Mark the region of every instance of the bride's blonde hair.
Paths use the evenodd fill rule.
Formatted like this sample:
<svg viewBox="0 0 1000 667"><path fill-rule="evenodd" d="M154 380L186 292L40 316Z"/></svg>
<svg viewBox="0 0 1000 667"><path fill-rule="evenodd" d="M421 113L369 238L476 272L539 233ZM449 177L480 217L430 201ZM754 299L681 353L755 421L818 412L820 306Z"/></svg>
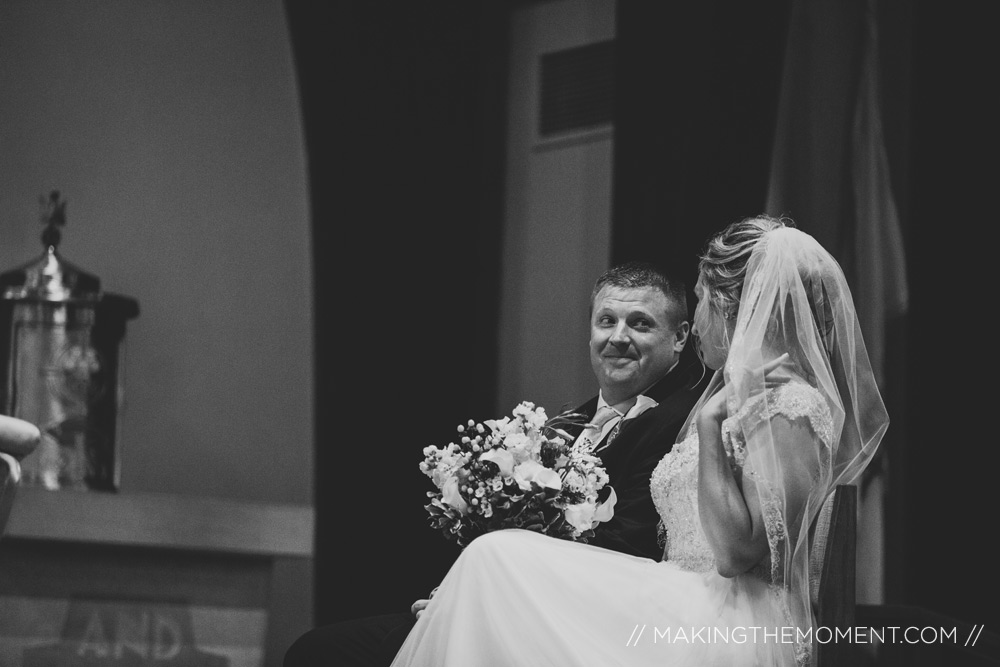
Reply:
<svg viewBox="0 0 1000 667"><path fill-rule="evenodd" d="M748 261L754 248L763 235L769 231L783 227L795 227L794 222L786 218L776 218L764 214L745 218L728 226L709 240L703 253L700 258L698 269L704 285L708 289L713 304L723 315L727 319L735 319L739 307Z"/></svg>

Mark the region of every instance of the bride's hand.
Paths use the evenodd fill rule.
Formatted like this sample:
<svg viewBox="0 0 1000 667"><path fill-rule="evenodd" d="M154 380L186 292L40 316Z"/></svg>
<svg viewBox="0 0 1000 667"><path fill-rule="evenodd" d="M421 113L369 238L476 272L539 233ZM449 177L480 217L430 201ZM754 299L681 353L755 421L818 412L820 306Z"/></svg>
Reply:
<svg viewBox="0 0 1000 667"><path fill-rule="evenodd" d="M705 403L699 413L699 419L706 423L720 424L728 416L727 405L730 392L730 385L726 384ZM789 357L788 353L785 353L762 365L759 371L764 377L766 388L771 388L788 382L792 377L779 369Z"/></svg>
<svg viewBox="0 0 1000 667"><path fill-rule="evenodd" d="M710 397L702 407L699 413L698 419L700 423L713 425L719 424L727 417L727 404L729 392L728 386L723 386L720 390Z"/></svg>

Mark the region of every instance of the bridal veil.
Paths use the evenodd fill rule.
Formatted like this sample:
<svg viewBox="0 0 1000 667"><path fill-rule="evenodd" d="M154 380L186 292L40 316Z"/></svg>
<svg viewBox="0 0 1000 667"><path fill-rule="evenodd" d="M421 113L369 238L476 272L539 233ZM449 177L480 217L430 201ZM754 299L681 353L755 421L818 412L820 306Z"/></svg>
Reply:
<svg viewBox="0 0 1000 667"><path fill-rule="evenodd" d="M703 402L724 382L729 388L728 415L739 415L738 426L748 446L743 473L755 481L767 527L773 585L784 589L789 624L798 628L804 637L799 646L800 660L809 655L814 620L810 600L809 529L836 485L855 483L871 460L888 425L888 417L874 377L848 284L838 263L812 236L788 225L765 232L754 247L749 258L726 363L692 413L691 421ZM784 352L793 371L822 394L832 415L833 433L819 434L818 445L807 451L788 452L789 444L776 436L766 411L766 380L761 367ZM800 502L788 502L794 493Z"/></svg>

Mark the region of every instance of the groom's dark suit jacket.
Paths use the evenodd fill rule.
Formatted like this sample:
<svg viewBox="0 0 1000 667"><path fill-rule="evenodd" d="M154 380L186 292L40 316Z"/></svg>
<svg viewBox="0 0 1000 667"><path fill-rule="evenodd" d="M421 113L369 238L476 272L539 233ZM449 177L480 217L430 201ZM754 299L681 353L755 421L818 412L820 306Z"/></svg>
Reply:
<svg viewBox="0 0 1000 667"><path fill-rule="evenodd" d="M663 548L658 545L657 530L659 518L650 494L650 478L654 468L673 445L683 424L710 379L711 374L706 372L693 354L683 354L675 368L643 393L657 402L657 406L623 423L617 436L607 448L598 452L617 498L612 519L598 525L590 544L629 554L661 560ZM594 416L598 400L596 396L573 411L584 414L590 419ZM578 425L573 430L565 429L575 437L583 427Z"/></svg>

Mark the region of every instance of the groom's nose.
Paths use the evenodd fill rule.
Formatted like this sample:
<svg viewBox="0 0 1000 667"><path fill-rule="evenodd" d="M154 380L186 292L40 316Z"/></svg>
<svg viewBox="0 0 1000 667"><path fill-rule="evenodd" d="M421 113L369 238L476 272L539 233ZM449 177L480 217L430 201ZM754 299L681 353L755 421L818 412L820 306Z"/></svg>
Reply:
<svg viewBox="0 0 1000 667"><path fill-rule="evenodd" d="M610 337L609 341L617 347L627 347L631 340L627 324L623 322L619 322L614 329Z"/></svg>

